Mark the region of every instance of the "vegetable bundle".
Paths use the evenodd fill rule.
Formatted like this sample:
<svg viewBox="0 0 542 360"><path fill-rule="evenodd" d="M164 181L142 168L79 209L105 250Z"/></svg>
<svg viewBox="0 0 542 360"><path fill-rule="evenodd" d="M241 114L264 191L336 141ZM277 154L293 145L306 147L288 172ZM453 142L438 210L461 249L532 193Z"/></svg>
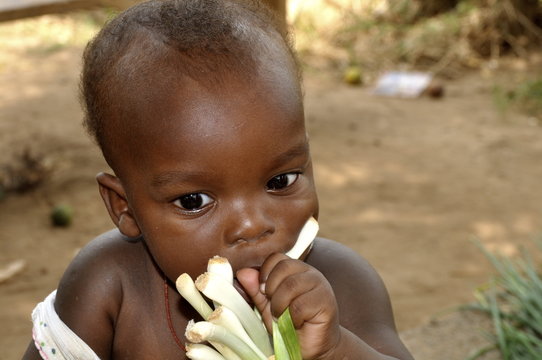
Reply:
<svg viewBox="0 0 542 360"><path fill-rule="evenodd" d="M195 281L186 273L179 276L176 282L176 287L179 292L202 317L204 321L190 321L187 326L185 336L191 343L186 345L186 355L192 360L302 360L301 352L296 333L288 309L273 323L273 335L272 344L264 324L258 311L250 306L233 286L233 270L227 259L216 256L209 260L206 273L199 276ZM304 226L293 248L285 254L296 260L311 246L318 230L318 222L312 217ZM203 296L213 301L214 310L209 304ZM207 346L204 342L208 343L213 346Z"/></svg>

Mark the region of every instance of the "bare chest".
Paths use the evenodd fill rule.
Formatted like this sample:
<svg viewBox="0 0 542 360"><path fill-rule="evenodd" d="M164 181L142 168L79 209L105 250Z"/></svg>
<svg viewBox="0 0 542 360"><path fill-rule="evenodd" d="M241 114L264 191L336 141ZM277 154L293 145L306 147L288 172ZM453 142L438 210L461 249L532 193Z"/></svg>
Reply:
<svg viewBox="0 0 542 360"><path fill-rule="evenodd" d="M115 326L115 337L112 352L112 359L171 359L182 360L186 359L184 348L185 343L184 332L188 320L193 319L199 320L198 316L171 286L165 286L162 280L160 286L151 286L147 292L129 291L123 300L123 305Z"/></svg>

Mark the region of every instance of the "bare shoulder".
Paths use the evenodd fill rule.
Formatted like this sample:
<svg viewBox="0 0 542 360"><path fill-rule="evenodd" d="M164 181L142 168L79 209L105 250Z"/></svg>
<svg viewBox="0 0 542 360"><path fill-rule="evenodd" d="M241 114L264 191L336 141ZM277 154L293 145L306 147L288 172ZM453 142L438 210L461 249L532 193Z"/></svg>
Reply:
<svg viewBox="0 0 542 360"><path fill-rule="evenodd" d="M127 241L117 230L112 230L94 239L81 250L68 267L61 280L58 288L55 304L55 308L62 321L90 346L103 359L109 358L112 348L115 325L122 303L124 288L133 281L134 275L129 270L142 268L146 260L146 252L142 243L132 242Z"/></svg>
<svg viewBox="0 0 542 360"><path fill-rule="evenodd" d="M387 290L380 276L367 260L351 249L335 241L317 238L313 248L306 260L311 265L318 269L326 278L334 290L338 305L341 325L377 349L387 349L389 354L408 354L397 333L390 300Z"/></svg>
<svg viewBox="0 0 542 360"><path fill-rule="evenodd" d="M67 268L60 282L58 294L57 298L61 296L61 291L66 295L70 294L70 290L82 290L90 287L94 287L93 291L103 291L102 288L110 291L120 285L121 278L126 275L127 266L134 265L148 258L142 242L138 241L130 241L116 229L115 229L102 234L91 241L84 247L79 252Z"/></svg>
<svg viewBox="0 0 542 360"><path fill-rule="evenodd" d="M379 275L366 259L351 249L335 241L321 238L317 238L313 248L307 260L309 264L315 267L324 274L336 292L340 294L347 293L354 295L360 291L367 292L376 292L374 296L381 296L388 297L387 292ZM356 299L356 303L359 301L363 299Z"/></svg>

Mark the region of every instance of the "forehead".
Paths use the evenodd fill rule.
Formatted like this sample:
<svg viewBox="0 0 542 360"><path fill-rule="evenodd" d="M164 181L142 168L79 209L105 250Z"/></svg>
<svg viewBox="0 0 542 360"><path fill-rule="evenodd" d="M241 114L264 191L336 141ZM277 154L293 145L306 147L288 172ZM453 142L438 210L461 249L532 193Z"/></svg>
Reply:
<svg viewBox="0 0 542 360"><path fill-rule="evenodd" d="M228 153L230 157L245 158L241 164L255 163L254 159L271 151L277 146L294 146L305 139L304 118L301 96L296 78L282 70L270 67L264 75L242 78L234 74L222 78L219 84L196 81L188 77L176 78L171 76L166 80L161 76L150 79L146 86L136 92L139 96L132 96L124 106L128 109L123 119L115 152L119 159L120 167L133 170L149 169L164 170L182 163L187 166L198 167L196 161L216 159Z"/></svg>

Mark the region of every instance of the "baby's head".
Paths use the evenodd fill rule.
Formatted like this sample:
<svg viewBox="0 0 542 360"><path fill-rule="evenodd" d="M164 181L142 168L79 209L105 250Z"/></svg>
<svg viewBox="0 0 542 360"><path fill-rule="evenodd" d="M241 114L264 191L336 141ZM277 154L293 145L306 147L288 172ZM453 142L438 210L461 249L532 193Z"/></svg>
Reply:
<svg viewBox="0 0 542 360"><path fill-rule="evenodd" d="M174 83L189 79L211 89L226 89L232 80L240 81L251 86L258 76L271 81L279 81L278 86L290 85L285 83L294 81L293 85L298 86L299 74L294 55L289 45L288 36L271 12L258 1L204 0L179 0L175 1L151 1L140 4L123 13L105 26L95 39L89 43L85 52L81 86L83 103L86 111L85 125L102 149L107 161L116 169L114 148L118 139L112 138L111 129L129 125L135 101L143 106L148 106L143 96L155 95L158 86L166 90ZM295 96L300 100L300 88ZM282 78L275 78L279 71Z"/></svg>
<svg viewBox="0 0 542 360"><path fill-rule="evenodd" d="M86 111L86 126L98 143L116 176L102 174L98 176L102 196L113 220L123 234L130 237L142 236L155 260L168 277L173 279L183 271L196 275L202 272L208 259L216 254L227 257L235 269L260 265L269 253L289 250L305 221L318 212L304 119L299 72L286 36L268 11L256 2L219 0L168 0L143 3L131 8L108 24L85 50L82 80L82 96Z"/></svg>

